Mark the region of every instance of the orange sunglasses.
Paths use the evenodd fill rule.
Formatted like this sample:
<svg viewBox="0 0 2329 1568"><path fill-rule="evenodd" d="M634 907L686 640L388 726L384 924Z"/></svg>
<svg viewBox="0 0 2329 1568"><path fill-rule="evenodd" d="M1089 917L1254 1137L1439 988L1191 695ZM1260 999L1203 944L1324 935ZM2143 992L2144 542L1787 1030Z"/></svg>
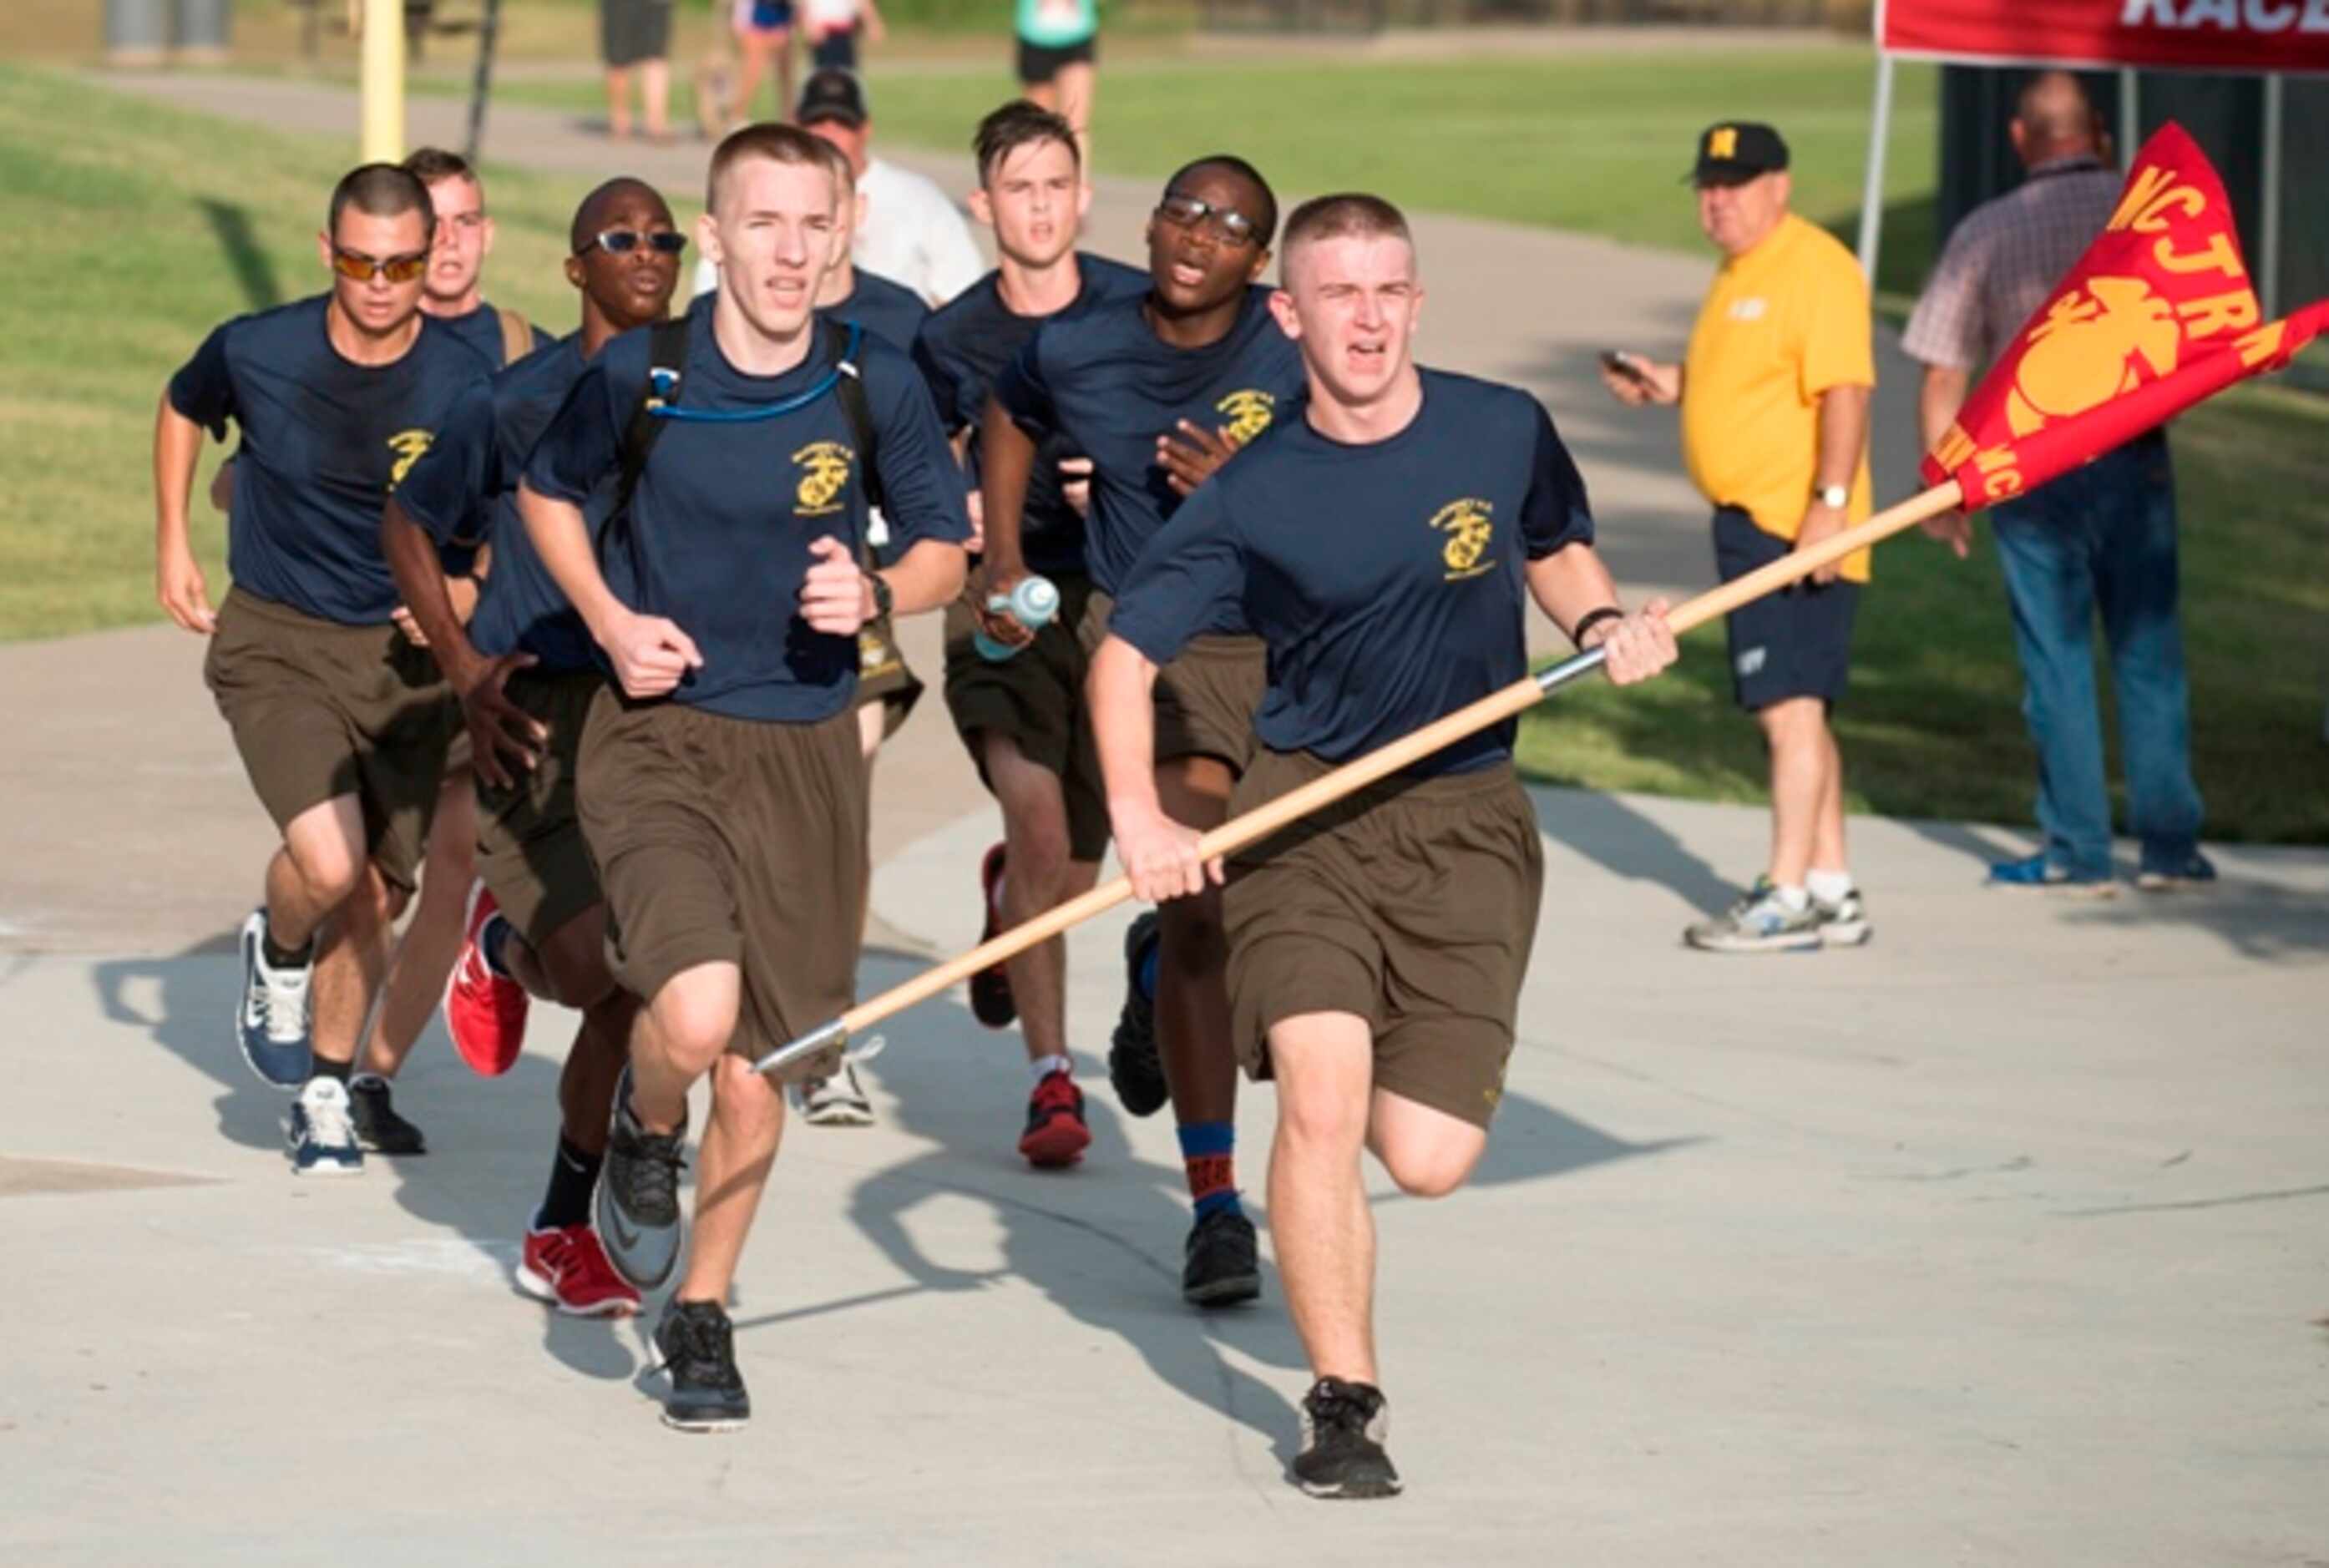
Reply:
<svg viewBox="0 0 2329 1568"><path fill-rule="evenodd" d="M429 266L429 253L426 251L379 259L334 246L331 264L337 274L353 281L368 282L377 276L392 284L407 284L421 277Z"/></svg>

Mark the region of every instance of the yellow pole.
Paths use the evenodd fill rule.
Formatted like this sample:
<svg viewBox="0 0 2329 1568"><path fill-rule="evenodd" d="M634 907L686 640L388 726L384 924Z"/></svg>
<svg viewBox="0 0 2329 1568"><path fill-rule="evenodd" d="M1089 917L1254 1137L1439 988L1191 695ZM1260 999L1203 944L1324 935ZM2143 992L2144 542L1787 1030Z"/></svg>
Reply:
<svg viewBox="0 0 2329 1568"><path fill-rule="evenodd" d="M403 0L363 0L361 63L362 99L361 154L363 163L397 162L405 155L405 43Z"/></svg>

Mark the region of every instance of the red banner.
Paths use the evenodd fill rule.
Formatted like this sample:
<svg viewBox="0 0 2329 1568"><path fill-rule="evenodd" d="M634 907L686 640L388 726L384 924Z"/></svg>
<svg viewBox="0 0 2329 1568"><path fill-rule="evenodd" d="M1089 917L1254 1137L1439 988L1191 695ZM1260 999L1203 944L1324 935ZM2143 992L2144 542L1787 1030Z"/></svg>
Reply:
<svg viewBox="0 0 2329 1568"><path fill-rule="evenodd" d="M2186 133L2171 122L2150 139L2136 157L2118 205L2101 233L2001 355L1922 465L1928 484L1956 477L1970 511L2017 496L2151 428L2236 380L2277 368L2329 324L2329 300L2265 323L2239 249L2232 211L2215 171Z"/></svg>
<svg viewBox="0 0 2329 1568"><path fill-rule="evenodd" d="M1879 0L1877 36L1881 49L1895 53L1974 61L2041 62L2102 68L2150 67L2230 72L2329 73L2329 0Z"/></svg>

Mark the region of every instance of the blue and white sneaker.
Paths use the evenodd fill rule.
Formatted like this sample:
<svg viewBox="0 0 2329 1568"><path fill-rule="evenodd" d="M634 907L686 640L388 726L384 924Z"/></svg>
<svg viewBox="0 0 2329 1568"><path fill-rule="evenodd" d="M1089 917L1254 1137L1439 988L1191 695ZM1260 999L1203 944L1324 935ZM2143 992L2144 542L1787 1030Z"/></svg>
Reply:
<svg viewBox="0 0 2329 1568"><path fill-rule="evenodd" d="M312 1073L309 999L312 963L284 972L269 967L265 961L263 939L268 925L263 906L248 916L239 934L243 980L235 1019L236 1039L242 1055L256 1075L273 1087L299 1090Z"/></svg>
<svg viewBox="0 0 2329 1568"><path fill-rule="evenodd" d="M1701 950L1727 953L1759 953L1815 950L1823 945L1820 915L1808 898L1801 909L1790 909L1767 878L1759 877L1755 885L1721 915L1691 925L1683 934L1688 945Z"/></svg>
<svg viewBox="0 0 2329 1568"><path fill-rule="evenodd" d="M346 1086L335 1078L319 1076L309 1080L301 1089L285 1122L288 1152L295 1176L359 1175L363 1171L363 1157L356 1137Z"/></svg>
<svg viewBox="0 0 2329 1568"><path fill-rule="evenodd" d="M2050 861L2043 851L2021 859L1994 863L1989 869L1985 887L2042 892L2069 898L2109 899L2118 897L2119 886L2111 877L2082 877Z"/></svg>

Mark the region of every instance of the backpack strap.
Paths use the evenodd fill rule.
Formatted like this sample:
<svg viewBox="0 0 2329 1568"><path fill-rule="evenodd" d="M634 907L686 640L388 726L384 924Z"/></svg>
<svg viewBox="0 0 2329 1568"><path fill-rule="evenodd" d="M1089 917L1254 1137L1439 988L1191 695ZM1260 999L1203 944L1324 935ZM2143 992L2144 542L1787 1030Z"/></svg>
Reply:
<svg viewBox="0 0 2329 1568"><path fill-rule="evenodd" d="M841 373L834 391L849 424L858 455L860 474L870 508L879 508L883 502L875 463L876 432L860 365L853 352L862 337L863 327L828 317L823 323L828 362ZM870 548L860 550L862 558L871 560Z"/></svg>
<svg viewBox="0 0 2329 1568"><path fill-rule="evenodd" d="M602 566L608 543L618 535L627 546L632 534L632 502L651 452L668 421L655 417L655 410L677 400L684 373L689 323L681 315L655 324L651 329L648 378L624 435L620 472L615 505L599 534L599 551Z"/></svg>
<svg viewBox="0 0 2329 1568"><path fill-rule="evenodd" d="M514 310L495 307L501 329L504 367L514 363L532 353L536 346L535 333L526 317Z"/></svg>

